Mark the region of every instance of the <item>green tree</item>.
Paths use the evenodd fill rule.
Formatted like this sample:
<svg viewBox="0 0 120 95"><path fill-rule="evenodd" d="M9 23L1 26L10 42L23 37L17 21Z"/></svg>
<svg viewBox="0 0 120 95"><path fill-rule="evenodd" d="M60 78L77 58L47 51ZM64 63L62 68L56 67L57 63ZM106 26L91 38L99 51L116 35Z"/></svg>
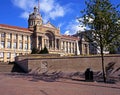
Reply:
<svg viewBox="0 0 120 95"><path fill-rule="evenodd" d="M91 34L93 35L87 35L90 33L85 33L86 35L85 34L86 38L90 41L89 42L93 43L94 42L96 46L94 47L99 47L102 61L102 63L101 61L102 65L103 77L105 83L106 81L106 76L104 60L104 50L108 50L111 49L111 46L116 45L116 41L118 45L119 40L118 42L118 40L120 36L120 13L118 9L119 6L113 6L110 1L111 0L88 0L84 3L86 4L86 8L82 11L83 17L82 15L83 20L82 21L79 17L79 21L83 23L88 27L91 29Z"/></svg>
<svg viewBox="0 0 120 95"><path fill-rule="evenodd" d="M45 45L44 49L43 49L38 53L41 54L49 54L49 52L46 46Z"/></svg>
<svg viewBox="0 0 120 95"><path fill-rule="evenodd" d="M39 53L39 49L35 48L33 48L31 54L38 54Z"/></svg>

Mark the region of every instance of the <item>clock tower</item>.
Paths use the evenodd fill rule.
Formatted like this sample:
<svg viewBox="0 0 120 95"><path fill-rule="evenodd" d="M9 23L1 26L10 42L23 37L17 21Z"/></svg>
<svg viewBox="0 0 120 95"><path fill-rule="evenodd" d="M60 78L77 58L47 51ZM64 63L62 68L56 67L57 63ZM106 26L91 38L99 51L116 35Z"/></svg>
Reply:
<svg viewBox="0 0 120 95"><path fill-rule="evenodd" d="M43 23L42 17L40 13L39 12L39 7L37 8L38 7L34 7L34 9L33 14L32 12L29 16L28 23L28 27L30 30L34 30L34 27L37 25L42 25Z"/></svg>

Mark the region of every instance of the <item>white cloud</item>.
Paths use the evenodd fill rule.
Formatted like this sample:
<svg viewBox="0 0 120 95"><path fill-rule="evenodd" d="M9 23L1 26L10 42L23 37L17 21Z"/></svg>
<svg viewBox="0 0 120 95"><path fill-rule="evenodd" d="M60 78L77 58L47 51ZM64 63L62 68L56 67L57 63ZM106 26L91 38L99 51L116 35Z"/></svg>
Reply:
<svg viewBox="0 0 120 95"><path fill-rule="evenodd" d="M70 31L69 30L65 31L64 35L65 34L66 35L70 35Z"/></svg>
<svg viewBox="0 0 120 95"><path fill-rule="evenodd" d="M78 32L79 31L85 31L86 27L82 24L80 24L78 20L73 20L70 22L69 23L66 27L66 30L64 34L72 35Z"/></svg>
<svg viewBox="0 0 120 95"><path fill-rule="evenodd" d="M64 9L68 9L64 7L66 6L61 6L60 4L55 1L57 0L40 0L40 10L43 14L44 15L43 19L46 23L49 19L53 19L53 20L58 17L61 17L65 15L67 10ZM21 13L21 17L24 18L28 18L29 14L29 13L33 11L33 7L36 6L38 6L38 1L36 0L12 0L13 4L18 7L22 9L23 11L23 13Z"/></svg>

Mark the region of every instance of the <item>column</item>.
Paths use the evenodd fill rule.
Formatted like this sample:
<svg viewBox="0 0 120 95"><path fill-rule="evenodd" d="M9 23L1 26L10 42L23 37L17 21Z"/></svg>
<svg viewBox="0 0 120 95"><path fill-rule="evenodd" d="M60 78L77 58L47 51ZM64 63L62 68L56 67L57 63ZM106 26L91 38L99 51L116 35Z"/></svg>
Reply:
<svg viewBox="0 0 120 95"><path fill-rule="evenodd" d="M64 40L65 49L64 47L65 52L66 54L66 42Z"/></svg>
<svg viewBox="0 0 120 95"><path fill-rule="evenodd" d="M45 45L43 44L45 44L44 41L44 37L42 35L42 49L43 49Z"/></svg>
<svg viewBox="0 0 120 95"><path fill-rule="evenodd" d="M59 50L61 50L61 40L59 38Z"/></svg>
<svg viewBox="0 0 120 95"><path fill-rule="evenodd" d="M75 41L73 44L73 52L75 55Z"/></svg>
<svg viewBox="0 0 120 95"><path fill-rule="evenodd" d="M5 40L4 38L5 44L5 48L7 48L7 33L5 33Z"/></svg>
<svg viewBox="0 0 120 95"><path fill-rule="evenodd" d="M60 44L61 44L60 47L61 45L60 49L63 50L63 42L62 40Z"/></svg>
<svg viewBox="0 0 120 95"><path fill-rule="evenodd" d="M76 54L79 55L80 53L78 42L77 40L76 42Z"/></svg>
<svg viewBox="0 0 120 95"><path fill-rule="evenodd" d="M11 43L11 47L13 50L13 44L14 38L13 40L14 36L13 38L14 35L12 33Z"/></svg>
<svg viewBox="0 0 120 95"><path fill-rule="evenodd" d="M56 49L56 38L55 40L55 51Z"/></svg>
<svg viewBox="0 0 120 95"><path fill-rule="evenodd" d="M69 42L69 46L70 52L71 54L71 42Z"/></svg>
<svg viewBox="0 0 120 95"><path fill-rule="evenodd" d="M25 36L23 34L23 44L22 42L23 46L23 51L25 48Z"/></svg>
<svg viewBox="0 0 120 95"><path fill-rule="evenodd" d="M87 48L88 50L87 49L88 53L87 53L89 56L89 42L87 45Z"/></svg>
<svg viewBox="0 0 120 95"><path fill-rule="evenodd" d="M1 48L1 32L0 34L0 50Z"/></svg>
<svg viewBox="0 0 120 95"><path fill-rule="evenodd" d="M7 60L7 54L8 53L4 52L4 62L8 61Z"/></svg>
<svg viewBox="0 0 120 95"><path fill-rule="evenodd" d="M52 39L52 49L54 49L54 39Z"/></svg>
<svg viewBox="0 0 120 95"><path fill-rule="evenodd" d="M28 50L31 50L31 46L30 35L28 37Z"/></svg>
<svg viewBox="0 0 120 95"><path fill-rule="evenodd" d="M69 41L68 44L68 53L70 53Z"/></svg>
<svg viewBox="0 0 120 95"><path fill-rule="evenodd" d="M39 44L38 37L40 36L36 36L36 48L40 47L38 46Z"/></svg>
<svg viewBox="0 0 120 95"><path fill-rule="evenodd" d="M19 51L19 33L16 38L17 38L17 48Z"/></svg>

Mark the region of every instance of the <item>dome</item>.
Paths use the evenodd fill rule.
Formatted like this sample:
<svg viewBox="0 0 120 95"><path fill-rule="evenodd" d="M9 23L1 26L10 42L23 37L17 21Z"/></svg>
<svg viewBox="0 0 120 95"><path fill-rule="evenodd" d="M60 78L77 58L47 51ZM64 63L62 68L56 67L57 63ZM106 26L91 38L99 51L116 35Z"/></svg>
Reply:
<svg viewBox="0 0 120 95"><path fill-rule="evenodd" d="M34 12L29 15L29 19L42 19L42 18L37 7L34 7Z"/></svg>

